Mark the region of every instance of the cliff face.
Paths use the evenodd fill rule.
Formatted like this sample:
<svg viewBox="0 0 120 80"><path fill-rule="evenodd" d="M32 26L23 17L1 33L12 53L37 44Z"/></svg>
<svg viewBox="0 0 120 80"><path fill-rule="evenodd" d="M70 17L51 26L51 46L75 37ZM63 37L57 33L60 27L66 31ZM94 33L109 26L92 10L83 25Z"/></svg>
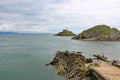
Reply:
<svg viewBox="0 0 120 80"><path fill-rule="evenodd" d="M72 31L64 30L63 31L58 33L59 34L55 34L55 36L75 36L75 35Z"/></svg>
<svg viewBox="0 0 120 80"><path fill-rule="evenodd" d="M87 30L85 30L77 36L75 37L73 37L73 39L82 40L91 40L104 41L120 41L120 31L118 29L114 28L110 28L109 26L105 25L98 25L96 26L91 28Z"/></svg>

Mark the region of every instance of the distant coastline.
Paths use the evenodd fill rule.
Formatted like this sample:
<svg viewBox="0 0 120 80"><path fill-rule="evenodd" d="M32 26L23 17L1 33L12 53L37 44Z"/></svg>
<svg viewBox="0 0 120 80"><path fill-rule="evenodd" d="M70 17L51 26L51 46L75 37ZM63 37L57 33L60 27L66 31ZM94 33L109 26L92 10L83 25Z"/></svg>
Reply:
<svg viewBox="0 0 120 80"><path fill-rule="evenodd" d="M18 32L6 31L7 32L3 31L0 31L0 34L49 34L53 35L53 33L41 33L29 32Z"/></svg>
<svg viewBox="0 0 120 80"><path fill-rule="evenodd" d="M6 32L0 31L0 34L20 34L17 32Z"/></svg>

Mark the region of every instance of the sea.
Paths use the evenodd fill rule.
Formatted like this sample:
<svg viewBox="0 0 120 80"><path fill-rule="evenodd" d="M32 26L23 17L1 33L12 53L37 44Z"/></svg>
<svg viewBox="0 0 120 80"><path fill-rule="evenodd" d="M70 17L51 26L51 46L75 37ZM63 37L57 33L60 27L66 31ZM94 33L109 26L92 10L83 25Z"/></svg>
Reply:
<svg viewBox="0 0 120 80"><path fill-rule="evenodd" d="M111 41L107 42L99 41L85 41L71 40L71 37L64 37L54 36L54 34L0 34L0 80L66 80L65 77L61 76L58 76L55 71L55 68L52 66L48 66L44 65L47 64L52 61L55 55L56 51L65 51L67 50L72 52L73 51L77 51L82 52L83 55L87 57L93 57L93 54L99 54L103 55L107 57L111 60L116 59L120 59L120 42L116 41L116 42Z"/></svg>

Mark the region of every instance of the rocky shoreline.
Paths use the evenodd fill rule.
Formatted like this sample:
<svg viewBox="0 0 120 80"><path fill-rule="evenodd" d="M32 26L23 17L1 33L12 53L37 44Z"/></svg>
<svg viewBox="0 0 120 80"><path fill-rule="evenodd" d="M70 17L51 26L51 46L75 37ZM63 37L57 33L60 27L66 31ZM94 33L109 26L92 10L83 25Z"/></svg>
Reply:
<svg viewBox="0 0 120 80"><path fill-rule="evenodd" d="M82 52L78 52L72 51L74 52L64 51L57 51L57 53L56 53L54 58L50 63L50 65L54 66L56 69L56 73L59 75L65 76L66 78L66 80L98 80L98 79L94 79L95 77L94 78L92 73L94 73L93 71L91 74L91 68L89 67L100 67L101 65L97 63L94 63L94 60L100 61L104 61L105 63L109 63L113 64L105 57L104 56L103 54L102 56L97 54L92 55L96 58L87 58L80 53ZM103 76L100 76L100 78L103 78ZM99 79L101 80L107 80L105 79ZM97 75L100 75L98 72Z"/></svg>
<svg viewBox="0 0 120 80"><path fill-rule="evenodd" d="M88 66L86 66L86 64L91 63L92 63L92 59L88 58L84 58L86 57L81 54L80 53L82 52L76 52L72 51L74 52L63 51L65 52L61 51L63 52L57 51L56 55L53 60L53 61L49 63L56 68L56 73L59 75L64 75L67 79L68 80L83 80L81 79L87 80L91 80L91 79Z"/></svg>

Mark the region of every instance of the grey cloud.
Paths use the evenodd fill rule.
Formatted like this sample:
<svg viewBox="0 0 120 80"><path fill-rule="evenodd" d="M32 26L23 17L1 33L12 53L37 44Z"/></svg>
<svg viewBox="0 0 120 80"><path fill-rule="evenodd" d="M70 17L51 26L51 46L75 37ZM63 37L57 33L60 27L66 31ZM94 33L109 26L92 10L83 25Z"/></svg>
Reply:
<svg viewBox="0 0 120 80"><path fill-rule="evenodd" d="M75 31L79 30L80 28L80 31L84 29L88 28L97 24L106 24L114 26L118 28L120 28L119 26L120 16L120 4L119 6L120 1L119 0L113 1L115 0L92 0L94 1L88 0L48 0L1 0L0 3L0 26L3 26L0 28L1 30L5 30L5 28L7 28L6 30L26 31L41 32L48 32L57 31L57 30L65 27L66 26ZM11 25L13 26L15 27L11 27ZM4 27L3 29L1 28ZM7 26L9 27L6 27Z"/></svg>

